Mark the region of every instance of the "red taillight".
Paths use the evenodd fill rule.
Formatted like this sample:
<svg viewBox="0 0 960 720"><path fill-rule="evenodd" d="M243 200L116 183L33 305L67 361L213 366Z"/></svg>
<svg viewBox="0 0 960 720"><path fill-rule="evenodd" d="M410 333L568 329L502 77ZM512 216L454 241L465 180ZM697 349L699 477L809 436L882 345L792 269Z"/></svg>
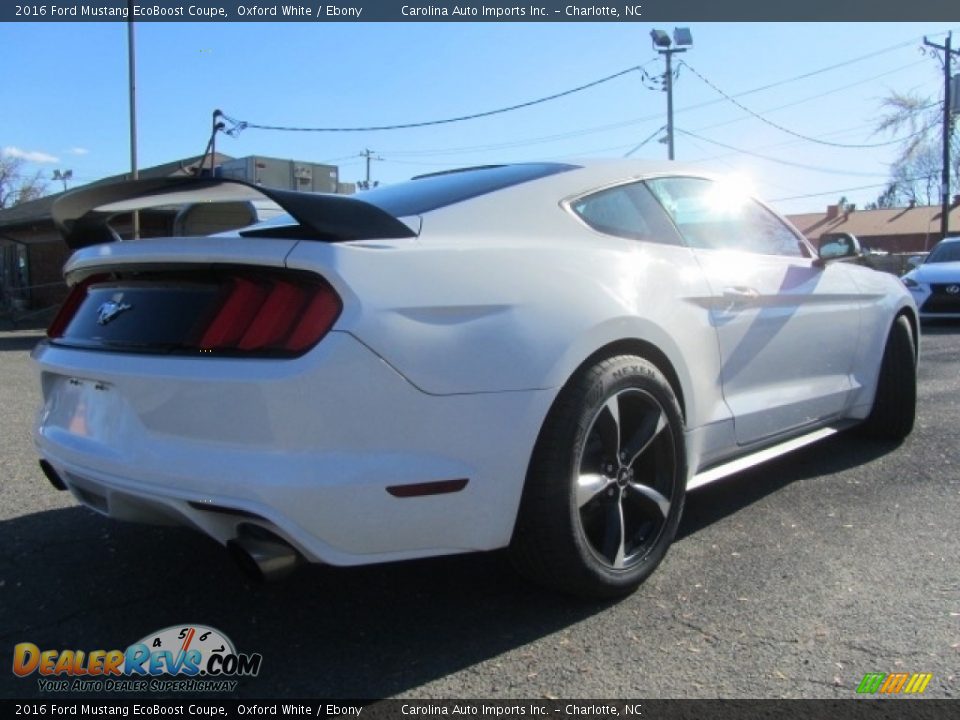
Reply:
<svg viewBox="0 0 960 720"><path fill-rule="evenodd" d="M338 297L331 289L328 293L318 293L308 300L299 321L288 337L285 343L285 348L292 352L301 352L312 346L335 322L341 310L341 305Z"/></svg>
<svg viewBox="0 0 960 720"><path fill-rule="evenodd" d="M341 298L323 278L307 272L235 268L213 271L135 272L93 276L74 286L47 332L48 336L65 344L81 343L84 347L142 352L195 353L234 356L261 356L290 357L302 354L319 342L331 329L342 311ZM99 319L99 311L107 301L119 299L129 306L119 322Z"/></svg>
<svg viewBox="0 0 960 720"><path fill-rule="evenodd" d="M305 292L291 283L280 281L275 284L237 346L241 349L248 350L274 345L287 337L303 306L305 296Z"/></svg>
<svg viewBox="0 0 960 720"><path fill-rule="evenodd" d="M235 347L238 340L242 337L252 318L260 308L267 293L266 289L257 283L243 278L237 278L232 281L230 290L211 323L207 326L199 343L201 348Z"/></svg>
<svg viewBox="0 0 960 720"><path fill-rule="evenodd" d="M88 278L81 282L74 285L52 322L47 329L47 336L52 339L61 338L80 306L86 297L88 287L96 281L103 279L104 275L96 275Z"/></svg>
<svg viewBox="0 0 960 720"><path fill-rule="evenodd" d="M316 344L332 327L342 309L340 298L331 287L324 282L303 276L277 277L253 280L243 277L234 278L228 292L202 334L199 347L203 352L222 351L248 353L260 353L299 354Z"/></svg>

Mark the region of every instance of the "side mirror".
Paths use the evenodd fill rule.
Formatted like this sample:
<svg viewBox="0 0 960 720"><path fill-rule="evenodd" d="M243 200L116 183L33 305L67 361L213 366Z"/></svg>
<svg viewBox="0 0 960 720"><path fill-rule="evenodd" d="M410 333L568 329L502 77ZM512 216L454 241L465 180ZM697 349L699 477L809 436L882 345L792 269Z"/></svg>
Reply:
<svg viewBox="0 0 960 720"><path fill-rule="evenodd" d="M907 259L907 265L914 269L920 266L925 261L925 256L912 256Z"/></svg>
<svg viewBox="0 0 960 720"><path fill-rule="evenodd" d="M826 240L820 245L817 265L822 266L831 261L859 258L862 254L859 244L853 236L845 235L837 235Z"/></svg>

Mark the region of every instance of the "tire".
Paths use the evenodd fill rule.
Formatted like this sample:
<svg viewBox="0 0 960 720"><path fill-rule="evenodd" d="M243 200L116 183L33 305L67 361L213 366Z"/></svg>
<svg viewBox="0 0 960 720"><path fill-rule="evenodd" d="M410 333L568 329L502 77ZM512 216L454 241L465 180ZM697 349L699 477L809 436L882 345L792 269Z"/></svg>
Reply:
<svg viewBox="0 0 960 720"><path fill-rule="evenodd" d="M895 320L888 336L881 363L873 409L860 428L864 435L883 440L900 441L907 437L913 429L916 411L916 352L912 328L906 317L902 315Z"/></svg>
<svg viewBox="0 0 960 720"><path fill-rule="evenodd" d="M636 589L660 563L674 537L682 512L687 474L687 460L681 413L673 390L661 372L651 363L636 356L615 356L582 370L562 389L548 415L533 452L510 549L516 569L534 581L569 594L593 598L611 598L626 595Z"/></svg>

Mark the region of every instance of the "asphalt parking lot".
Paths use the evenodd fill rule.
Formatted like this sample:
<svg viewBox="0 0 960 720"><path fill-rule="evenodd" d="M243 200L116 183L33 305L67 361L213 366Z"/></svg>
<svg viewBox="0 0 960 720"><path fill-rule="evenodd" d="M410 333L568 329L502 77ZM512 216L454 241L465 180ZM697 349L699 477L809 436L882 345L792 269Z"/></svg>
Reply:
<svg viewBox="0 0 960 720"><path fill-rule="evenodd" d="M9 669L14 644L28 640L42 648L120 649L152 632L176 624L199 623L223 630L241 651L263 653L261 674L240 683L239 694L246 697L582 698L739 697L850 698L866 672L932 672L926 696L957 698L960 686L960 325L926 327L920 371L919 416L915 433L899 448L842 435L691 494L678 538L664 564L636 594L618 603L584 603L553 596L517 578L500 552L349 570L312 566L279 585L250 586L220 546L189 530L133 526L102 519L51 487L38 470L29 430L39 395L28 355L38 332L0 332L0 658L0 697L40 697L36 679L16 679Z"/></svg>

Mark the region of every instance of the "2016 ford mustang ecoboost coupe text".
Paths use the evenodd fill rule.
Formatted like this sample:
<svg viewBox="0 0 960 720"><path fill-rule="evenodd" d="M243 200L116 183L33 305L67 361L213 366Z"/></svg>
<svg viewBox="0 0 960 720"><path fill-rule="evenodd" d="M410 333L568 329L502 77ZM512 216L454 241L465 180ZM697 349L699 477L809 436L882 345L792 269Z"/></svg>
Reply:
<svg viewBox="0 0 960 720"><path fill-rule="evenodd" d="M856 424L874 436L901 439L912 430L915 412L918 323L914 300L896 277L842 261L853 249L830 244L819 255L787 221L728 182L662 165L625 161L487 166L430 175L353 196L318 195L260 188L222 179L152 180L78 190L58 201L53 214L73 254L64 271L72 290L35 354L44 396L34 435L47 476L87 506L117 519L188 524L225 543L250 570L273 577L300 560L350 565L505 547L525 574L562 591L610 597L632 591L662 560L677 528L686 491ZM287 214L228 234L117 241L109 219L137 208L264 198L279 204Z"/></svg>

